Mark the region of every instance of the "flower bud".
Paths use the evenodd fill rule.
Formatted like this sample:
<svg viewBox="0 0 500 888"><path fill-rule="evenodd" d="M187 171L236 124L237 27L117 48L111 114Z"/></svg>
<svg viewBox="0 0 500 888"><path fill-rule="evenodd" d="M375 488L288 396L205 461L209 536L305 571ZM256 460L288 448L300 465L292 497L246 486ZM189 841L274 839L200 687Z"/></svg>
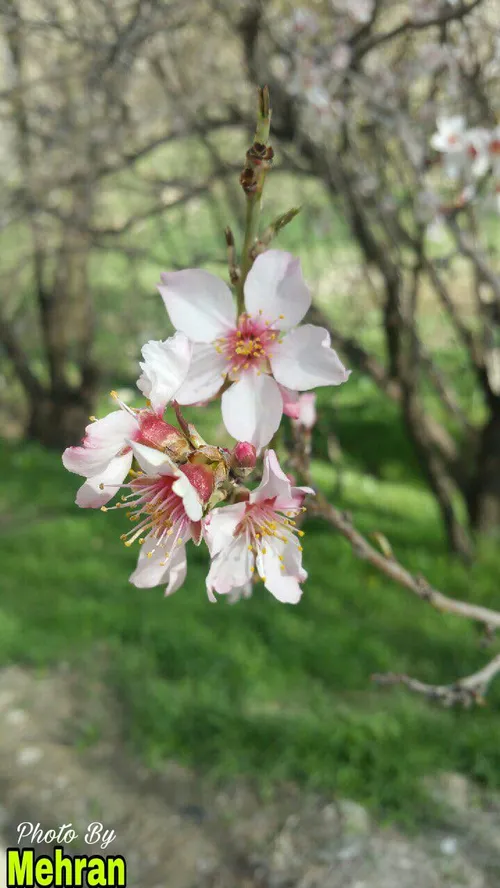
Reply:
<svg viewBox="0 0 500 888"><path fill-rule="evenodd" d="M238 442L233 449L230 455L230 466L234 474L243 477L247 476L252 472L255 467L257 458L256 453L256 448L251 443L245 442Z"/></svg>
<svg viewBox="0 0 500 888"><path fill-rule="evenodd" d="M140 442L157 449L166 451L176 462L184 461L191 451L190 445L186 438L180 430L164 421L152 412L146 411L141 411L138 416L140 428Z"/></svg>

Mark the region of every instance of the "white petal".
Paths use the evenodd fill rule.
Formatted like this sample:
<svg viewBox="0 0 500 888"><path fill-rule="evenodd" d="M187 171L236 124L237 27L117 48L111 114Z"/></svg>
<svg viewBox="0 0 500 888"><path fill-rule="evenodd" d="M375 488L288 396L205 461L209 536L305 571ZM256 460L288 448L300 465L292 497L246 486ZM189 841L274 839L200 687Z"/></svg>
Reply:
<svg viewBox="0 0 500 888"><path fill-rule="evenodd" d="M143 372L137 381L137 386L144 396L150 400L154 411L162 415L167 404L178 390L185 379L190 365L192 345L184 334L179 332L165 341L150 341L143 346L142 353L144 361L139 363Z"/></svg>
<svg viewBox="0 0 500 888"><path fill-rule="evenodd" d="M246 310L252 316L258 316L260 312L263 320L272 322L273 326L286 330L290 329L302 320L311 304L311 294L303 278L299 259L294 258L290 253L278 250L269 250L257 257L247 277L244 288Z"/></svg>
<svg viewBox="0 0 500 888"><path fill-rule="evenodd" d="M169 561L169 576L167 588L165 590L165 595L167 596L172 594L182 586L186 578L187 570L186 550L184 545L176 547Z"/></svg>
<svg viewBox="0 0 500 888"><path fill-rule="evenodd" d="M173 492L182 499L185 511L190 519L196 522L201 519L203 512L203 508L197 492L187 477L179 471L177 480L173 483L172 488Z"/></svg>
<svg viewBox="0 0 500 888"><path fill-rule="evenodd" d="M159 585L168 580L168 584L165 590L165 595L173 594L185 581L187 570L186 554L184 545L175 547L170 557L166 558L166 551L161 547L156 547L156 541L154 537L148 536L145 542L141 547L137 565L135 570L128 580L138 588L151 588ZM152 554L148 558L148 552Z"/></svg>
<svg viewBox="0 0 500 888"><path fill-rule="evenodd" d="M142 470L148 475L177 475L178 471L176 466L168 456L162 451L147 446L137 442L131 442L133 452Z"/></svg>
<svg viewBox="0 0 500 888"><path fill-rule="evenodd" d="M180 405L192 404L210 399L218 392L223 383L223 375L228 363L226 358L222 355L217 353L213 344L198 343L193 345L191 364L186 378L176 395L176 399Z"/></svg>
<svg viewBox="0 0 500 888"><path fill-rule="evenodd" d="M265 374L258 375L254 370L246 373L224 393L221 400L222 414L223 420L227 430L236 440L252 443L256 448L258 452L269 442L279 427L282 414L282 397L277 384L271 377Z"/></svg>
<svg viewBox="0 0 500 888"><path fill-rule="evenodd" d="M205 520L203 529L204 535L211 557L214 558L219 552L230 544L233 538L234 532L245 512L245 503L238 503L233 505L221 506L211 511Z"/></svg>
<svg viewBox="0 0 500 888"><path fill-rule="evenodd" d="M208 593L228 594L235 588L243 587L251 578L251 568L253 561L253 555L249 550L247 536L244 534L232 540L231 544L220 552L218 556L212 560L208 576L206 581Z"/></svg>
<svg viewBox="0 0 500 888"><path fill-rule="evenodd" d="M76 504L83 508L98 508L107 503L117 493L118 487L124 480L131 467L133 455L131 450L127 453L116 457L111 460L105 470L86 481L80 488L77 493L76 500ZM101 484L105 485L103 489L99 488Z"/></svg>
<svg viewBox="0 0 500 888"><path fill-rule="evenodd" d="M236 309L230 289L222 280L207 271L195 269L188 270L161 274L161 283L158 288L170 317L172 323L176 329L182 331L194 342L211 342L236 326Z"/></svg>
<svg viewBox="0 0 500 888"><path fill-rule="evenodd" d="M276 453L272 450L267 450L264 457L264 464L262 480L259 486L250 494L250 502L258 502L264 499L271 499L277 497L281 497L287 500L291 500L291 485L289 480L281 468Z"/></svg>
<svg viewBox="0 0 500 888"><path fill-rule="evenodd" d="M307 324L297 328L286 335L275 350L271 362L272 371L278 383L301 391L324 385L339 385L348 379L350 372L346 370L335 351L330 348L330 337L327 329Z"/></svg>
<svg viewBox="0 0 500 888"><path fill-rule="evenodd" d="M259 573L266 587L271 594L281 602L295 604L300 600L302 594L302 590L297 577L281 571L281 561L279 560L277 551L272 547L268 545L264 554L261 550L256 558L256 565Z"/></svg>
<svg viewBox="0 0 500 888"><path fill-rule="evenodd" d="M151 588L161 584L166 580L170 567L165 561L165 551L160 547L156 547L156 541L154 537L148 536L145 542L140 548L139 556L136 568L128 580L138 588ZM152 551L153 554L147 557Z"/></svg>
<svg viewBox="0 0 500 888"><path fill-rule="evenodd" d="M70 447L65 450L62 457L63 464L67 470L89 478L106 469L110 462L123 448L127 442L139 429L137 418L124 410L117 410L98 420L89 424L85 430L85 436L81 446Z"/></svg>

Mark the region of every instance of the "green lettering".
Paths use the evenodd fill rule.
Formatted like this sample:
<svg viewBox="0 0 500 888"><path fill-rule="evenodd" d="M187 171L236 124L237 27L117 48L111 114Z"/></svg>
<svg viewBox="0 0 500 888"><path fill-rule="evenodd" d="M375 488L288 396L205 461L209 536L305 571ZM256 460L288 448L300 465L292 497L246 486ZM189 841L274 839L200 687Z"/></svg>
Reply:
<svg viewBox="0 0 500 888"><path fill-rule="evenodd" d="M34 872L33 867L34 853L34 849L27 849L11 848L7 850L7 883L10 888L21 888L21 886L34 886Z"/></svg>
<svg viewBox="0 0 500 888"><path fill-rule="evenodd" d="M53 861L47 856L40 856L35 863L35 883L43 888L53 885L54 880L53 873Z"/></svg>
<svg viewBox="0 0 500 888"><path fill-rule="evenodd" d="M109 857L107 860L107 882L108 886L126 886L126 870L125 859L120 856L115 857Z"/></svg>
<svg viewBox="0 0 500 888"><path fill-rule="evenodd" d="M105 862L102 858L96 856L89 858L87 868L87 881L89 886L107 886L108 882L106 877Z"/></svg>

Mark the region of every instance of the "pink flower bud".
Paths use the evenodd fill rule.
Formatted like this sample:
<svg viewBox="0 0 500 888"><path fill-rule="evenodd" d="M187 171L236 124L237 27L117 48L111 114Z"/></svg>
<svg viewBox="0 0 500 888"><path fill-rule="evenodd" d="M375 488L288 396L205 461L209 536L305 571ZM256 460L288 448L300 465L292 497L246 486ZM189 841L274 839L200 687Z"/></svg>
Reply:
<svg viewBox="0 0 500 888"><path fill-rule="evenodd" d="M256 448L251 443L245 442L238 442L235 446L232 452L232 463L235 468L252 469L256 466Z"/></svg>
<svg viewBox="0 0 500 888"><path fill-rule="evenodd" d="M160 450L165 450L177 461L183 460L191 452L191 448L186 438L180 430L173 426L165 422L155 414L149 411L141 411L138 417L140 428L140 442Z"/></svg>

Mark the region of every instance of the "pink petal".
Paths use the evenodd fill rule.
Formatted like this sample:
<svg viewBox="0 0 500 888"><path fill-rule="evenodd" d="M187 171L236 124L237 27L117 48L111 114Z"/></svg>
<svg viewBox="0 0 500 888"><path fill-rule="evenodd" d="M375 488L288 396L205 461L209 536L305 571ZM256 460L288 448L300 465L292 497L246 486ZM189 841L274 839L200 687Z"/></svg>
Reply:
<svg viewBox="0 0 500 888"><path fill-rule="evenodd" d="M307 324L297 328L286 335L275 350L273 356L270 360L273 374L279 384L301 391L324 385L339 385L348 379L350 372L346 370L335 351L330 348L330 337L327 329Z"/></svg>
<svg viewBox="0 0 500 888"><path fill-rule="evenodd" d="M68 448L64 451L62 458L63 464L67 470L89 478L106 469L110 462L126 445L128 439L134 436L138 429L138 422L134 415L122 410L117 410L101 419L91 423L86 427L84 440L82 445Z"/></svg>
<svg viewBox="0 0 500 888"><path fill-rule="evenodd" d="M256 448L258 452L269 442L279 427L282 414L282 398L276 382L269 376L265 374L258 375L256 371L249 371L242 376L240 380L232 385L222 396L222 417L227 430L236 440L252 443Z"/></svg>
<svg viewBox="0 0 500 888"><path fill-rule="evenodd" d="M264 466L262 480L259 486L251 493L250 498L251 502L258 502L265 499L271 499L277 497L281 497L287 501L291 500L291 485L289 480L279 464L278 459L274 450L267 450L264 457Z"/></svg>
<svg viewBox="0 0 500 888"><path fill-rule="evenodd" d="M195 343L193 347L191 364L187 376L176 395L176 400L182 405L206 401L216 395L223 383L224 372L227 367L227 359L222 355L217 353L213 344Z"/></svg>
<svg viewBox="0 0 500 888"><path fill-rule="evenodd" d="M75 500L77 505L83 508L98 508L105 504L114 497L118 490L118 486L123 482L131 467L133 456L131 449L128 453L115 457L110 461L105 470L93 477L88 479L79 489ZM104 490L99 486L104 484Z"/></svg>
<svg viewBox="0 0 500 888"><path fill-rule="evenodd" d="M179 332L165 341L151 341L145 344L142 349L143 361L139 364L143 372L137 381L137 386L144 396L150 400L154 411L162 415L167 404L173 397L185 379L190 365L192 345L184 334Z"/></svg>
<svg viewBox="0 0 500 888"><path fill-rule="evenodd" d="M283 413L287 416L293 419L298 419L300 411L299 396L298 392L294 391L285 387L286 386L279 385L283 401Z"/></svg>
<svg viewBox="0 0 500 888"><path fill-rule="evenodd" d="M175 328L183 332L194 342L211 342L223 335L231 328L235 328L236 318L236 309L230 289L221 279L206 271L197 268L161 274L161 283L158 287L171 321Z"/></svg>
<svg viewBox="0 0 500 888"><path fill-rule="evenodd" d="M290 253L278 250L269 250L257 257L247 277L244 288L246 310L252 317L260 314L264 321L269 321L278 329L289 330L302 320L311 305L311 294L303 278L299 259L294 258Z"/></svg>

